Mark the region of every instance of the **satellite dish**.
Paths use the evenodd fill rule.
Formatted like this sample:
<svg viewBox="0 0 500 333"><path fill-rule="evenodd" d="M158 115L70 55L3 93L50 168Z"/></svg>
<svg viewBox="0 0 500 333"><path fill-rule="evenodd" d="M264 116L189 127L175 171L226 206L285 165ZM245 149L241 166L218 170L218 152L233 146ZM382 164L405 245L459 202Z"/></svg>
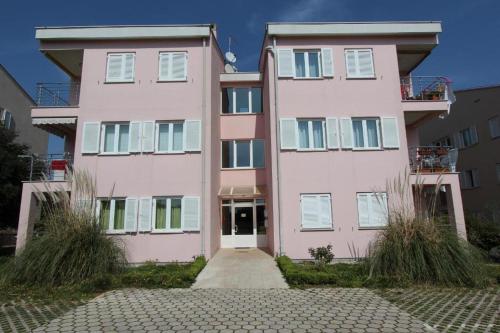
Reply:
<svg viewBox="0 0 500 333"><path fill-rule="evenodd" d="M225 73L233 73L235 72L235 68L234 66L230 64L226 64L225 67Z"/></svg>
<svg viewBox="0 0 500 333"><path fill-rule="evenodd" d="M225 53L225 59L230 63L235 63L236 61L236 56L231 52L229 51Z"/></svg>

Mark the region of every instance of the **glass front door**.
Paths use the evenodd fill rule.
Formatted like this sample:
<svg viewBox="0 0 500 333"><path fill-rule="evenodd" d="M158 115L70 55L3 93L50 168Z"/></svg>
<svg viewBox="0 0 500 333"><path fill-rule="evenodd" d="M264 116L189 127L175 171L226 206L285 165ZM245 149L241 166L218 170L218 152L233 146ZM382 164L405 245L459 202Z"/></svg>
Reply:
<svg viewBox="0 0 500 333"><path fill-rule="evenodd" d="M266 221L267 217L265 211L265 204L263 199L257 199L253 200L226 200L222 201L221 212L221 248L251 247L263 247L267 246L266 226L267 227Z"/></svg>
<svg viewBox="0 0 500 333"><path fill-rule="evenodd" d="M236 206L234 213L234 229L235 235L253 235L254 233L253 205L246 207L240 207Z"/></svg>

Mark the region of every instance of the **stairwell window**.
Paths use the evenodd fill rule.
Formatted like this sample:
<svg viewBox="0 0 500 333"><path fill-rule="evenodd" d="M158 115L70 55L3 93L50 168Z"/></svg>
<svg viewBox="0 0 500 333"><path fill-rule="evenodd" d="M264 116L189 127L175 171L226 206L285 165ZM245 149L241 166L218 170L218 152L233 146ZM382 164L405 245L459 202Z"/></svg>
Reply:
<svg viewBox="0 0 500 333"><path fill-rule="evenodd" d="M380 120L377 118L352 118L353 140L353 148L362 150L363 149L381 149L380 140Z"/></svg>
<svg viewBox="0 0 500 333"><path fill-rule="evenodd" d="M301 150L325 150L325 121L321 119L313 120L301 119L297 119L298 133L298 148Z"/></svg>
<svg viewBox="0 0 500 333"><path fill-rule="evenodd" d="M171 198L153 198L153 213L154 211L153 220L153 231L160 232L182 232L182 198L178 197Z"/></svg>
<svg viewBox="0 0 500 333"><path fill-rule="evenodd" d="M262 106L261 87L252 87L248 88L223 88L223 93L222 114L247 114L251 113L255 114L262 113Z"/></svg>
<svg viewBox="0 0 500 333"><path fill-rule="evenodd" d="M255 168L263 168L265 163L264 160L264 140L254 139L256 140L240 140L222 141L222 169Z"/></svg>
<svg viewBox="0 0 500 333"><path fill-rule="evenodd" d="M129 82L134 82L135 70L135 53L109 53L107 56L106 79L106 82L110 83Z"/></svg>
<svg viewBox="0 0 500 333"><path fill-rule="evenodd" d="M345 58L346 66L347 78L373 78L375 77L373 57L373 53L372 49L345 49Z"/></svg>
<svg viewBox="0 0 500 333"><path fill-rule="evenodd" d="M105 154L125 154L129 152L129 123L103 123L101 131L102 132L101 137L102 137L101 144L101 152Z"/></svg>
<svg viewBox="0 0 500 333"><path fill-rule="evenodd" d="M184 151L183 143L184 135L184 122L160 122L156 124L156 152L161 153L179 153Z"/></svg>
<svg viewBox="0 0 500 333"><path fill-rule="evenodd" d="M295 74L295 78L320 78L320 51L310 51L294 50Z"/></svg>
<svg viewBox="0 0 500 333"><path fill-rule="evenodd" d="M98 209L98 217L103 229L110 233L117 232L125 232L125 213L126 199L109 199L107 200L99 200Z"/></svg>

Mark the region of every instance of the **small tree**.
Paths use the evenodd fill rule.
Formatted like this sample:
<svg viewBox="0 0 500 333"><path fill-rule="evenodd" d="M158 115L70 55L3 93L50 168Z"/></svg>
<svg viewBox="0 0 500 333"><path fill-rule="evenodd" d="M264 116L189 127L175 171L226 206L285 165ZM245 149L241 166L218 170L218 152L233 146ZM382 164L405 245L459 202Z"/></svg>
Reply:
<svg viewBox="0 0 500 333"><path fill-rule="evenodd" d="M311 248L308 249L308 250L311 256L314 260L316 265L319 269L324 269L326 265L330 264L333 261L334 255L332 251L332 245L330 244L325 247Z"/></svg>
<svg viewBox="0 0 500 333"><path fill-rule="evenodd" d="M14 142L17 135L15 132L0 125L0 211L2 215L0 229L8 227L16 227L19 215L19 208L22 190L22 181L27 179L29 175L29 167L25 160L18 156L28 154L28 146Z"/></svg>

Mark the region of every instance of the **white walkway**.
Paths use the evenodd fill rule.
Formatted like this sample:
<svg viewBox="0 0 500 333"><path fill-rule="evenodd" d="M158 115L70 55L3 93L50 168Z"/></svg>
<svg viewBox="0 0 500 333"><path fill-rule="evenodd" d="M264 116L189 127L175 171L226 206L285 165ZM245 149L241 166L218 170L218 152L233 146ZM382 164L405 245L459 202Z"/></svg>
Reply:
<svg viewBox="0 0 500 333"><path fill-rule="evenodd" d="M244 289L258 289L289 288L284 279L272 256L259 249L253 248L249 249L220 249L198 276L196 281L192 287L196 289L201 288L221 288Z"/></svg>

